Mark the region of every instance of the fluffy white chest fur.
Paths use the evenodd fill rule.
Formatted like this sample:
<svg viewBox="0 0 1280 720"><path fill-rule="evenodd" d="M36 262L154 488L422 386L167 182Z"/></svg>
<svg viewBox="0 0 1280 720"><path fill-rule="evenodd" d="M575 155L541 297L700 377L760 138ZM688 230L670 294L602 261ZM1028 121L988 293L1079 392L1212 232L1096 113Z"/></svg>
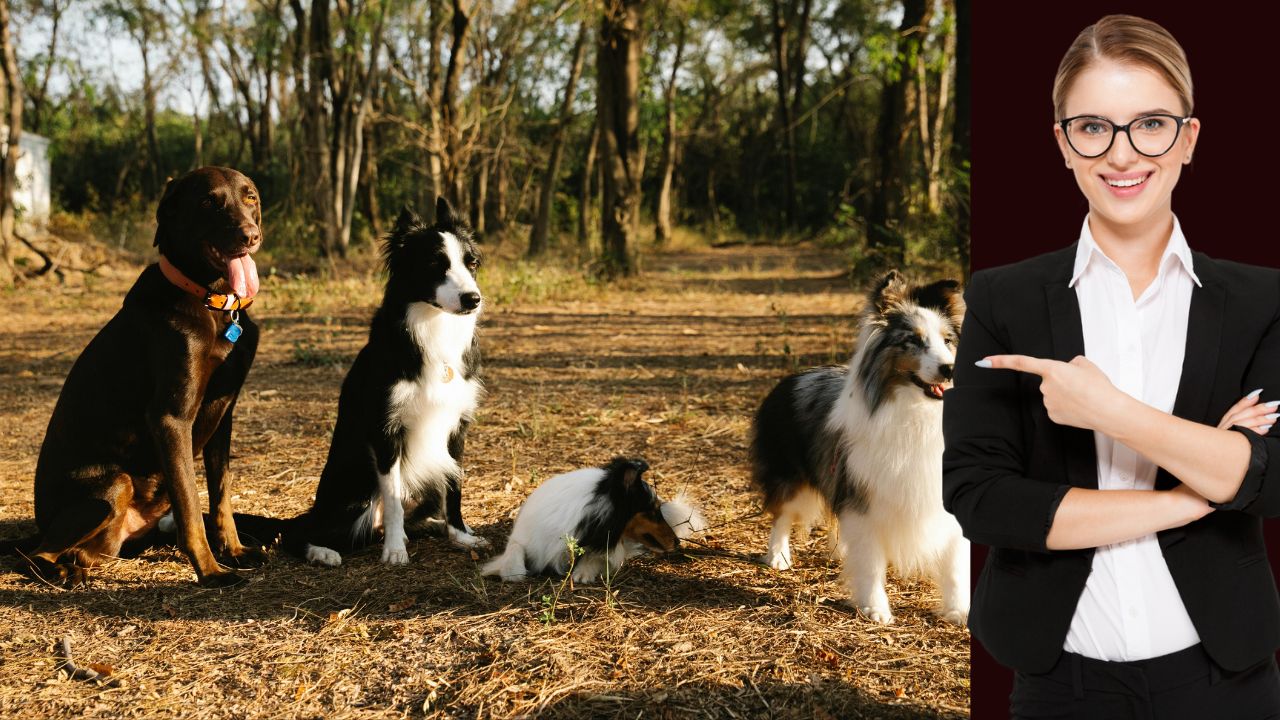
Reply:
<svg viewBox="0 0 1280 720"><path fill-rule="evenodd" d="M915 573L934 566L951 545L961 539L961 529L953 516L946 512L942 504L942 402L925 397L915 386L901 386L882 402L874 417L870 415L862 393L854 390L855 377L852 372L828 419L828 427L839 434L844 445L844 470L849 480L860 488L867 498L866 520L874 527L884 546L888 560L902 572Z"/></svg>
<svg viewBox="0 0 1280 720"><path fill-rule="evenodd" d="M424 356L423 368L416 378L399 382L392 388L387 421L388 429L403 428L405 441L400 459L399 475L407 499L418 495L424 485L442 482L445 476L461 474L461 470L448 451L449 438L462 420L471 420L483 390L477 381L463 379L463 355L472 342L476 321L476 315L461 316L443 312L425 303L415 303L409 307L406 321Z"/></svg>

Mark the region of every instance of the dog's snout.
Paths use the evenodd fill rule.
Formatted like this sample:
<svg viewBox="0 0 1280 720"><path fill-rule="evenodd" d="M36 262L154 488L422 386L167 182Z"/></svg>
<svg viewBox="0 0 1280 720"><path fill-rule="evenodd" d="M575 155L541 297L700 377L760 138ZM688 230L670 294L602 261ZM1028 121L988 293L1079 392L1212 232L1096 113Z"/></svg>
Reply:
<svg viewBox="0 0 1280 720"><path fill-rule="evenodd" d="M474 310L479 306L482 298L479 292L468 292L460 294L459 301L463 310Z"/></svg>
<svg viewBox="0 0 1280 720"><path fill-rule="evenodd" d="M246 224L239 225L238 231L238 239L246 246L253 246L260 242L261 238L261 233L256 224Z"/></svg>
<svg viewBox="0 0 1280 720"><path fill-rule="evenodd" d="M950 381L953 377L953 364L940 364L938 368L939 374L945 379Z"/></svg>

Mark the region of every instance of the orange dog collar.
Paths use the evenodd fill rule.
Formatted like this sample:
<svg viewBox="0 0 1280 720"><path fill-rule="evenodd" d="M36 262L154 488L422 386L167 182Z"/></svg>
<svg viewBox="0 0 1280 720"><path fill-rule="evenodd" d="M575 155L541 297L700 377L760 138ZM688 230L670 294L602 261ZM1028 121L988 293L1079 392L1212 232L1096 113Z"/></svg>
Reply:
<svg viewBox="0 0 1280 720"><path fill-rule="evenodd" d="M165 256L161 255L159 263L162 274L174 285L190 294L201 298L206 308L212 310L226 312L238 311L249 307L253 302L253 298L242 298L234 293L216 293L190 279L168 260Z"/></svg>

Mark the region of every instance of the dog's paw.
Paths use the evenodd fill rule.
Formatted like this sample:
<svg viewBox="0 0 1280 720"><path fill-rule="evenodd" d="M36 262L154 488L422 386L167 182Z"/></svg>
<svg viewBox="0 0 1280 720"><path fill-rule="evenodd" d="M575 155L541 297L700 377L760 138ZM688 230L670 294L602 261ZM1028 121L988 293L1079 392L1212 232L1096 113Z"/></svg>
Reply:
<svg viewBox="0 0 1280 720"><path fill-rule="evenodd" d="M262 548L254 547L242 547L237 550L233 550L225 553L223 558L229 566L239 569L249 569L261 567L267 563L267 554Z"/></svg>
<svg viewBox="0 0 1280 720"><path fill-rule="evenodd" d="M858 607L859 612L872 622L882 625L889 625L894 623L894 617L887 606L868 605L862 605Z"/></svg>
<svg viewBox="0 0 1280 720"><path fill-rule="evenodd" d="M789 553L766 553L763 559L764 563L775 570L790 570L792 567L792 562Z"/></svg>
<svg viewBox="0 0 1280 720"><path fill-rule="evenodd" d="M342 560L340 553L331 549L321 546L307 545L305 553L305 558L308 562L331 567L341 566Z"/></svg>
<svg viewBox="0 0 1280 720"><path fill-rule="evenodd" d="M409 561L409 556L405 547L394 547L384 546L381 558L382 562L389 565L406 565Z"/></svg>
<svg viewBox="0 0 1280 720"><path fill-rule="evenodd" d="M485 548L490 546L489 541L483 537L449 527L449 539L452 544L463 549L468 549Z"/></svg>
<svg viewBox="0 0 1280 720"><path fill-rule="evenodd" d="M967 626L968 609L953 608L949 609L944 608L939 611L938 615L943 620L961 627Z"/></svg>
<svg viewBox="0 0 1280 720"><path fill-rule="evenodd" d="M245 578L233 572L219 572L206 575L198 580L198 584L202 587L211 588L227 588L237 586L246 582Z"/></svg>

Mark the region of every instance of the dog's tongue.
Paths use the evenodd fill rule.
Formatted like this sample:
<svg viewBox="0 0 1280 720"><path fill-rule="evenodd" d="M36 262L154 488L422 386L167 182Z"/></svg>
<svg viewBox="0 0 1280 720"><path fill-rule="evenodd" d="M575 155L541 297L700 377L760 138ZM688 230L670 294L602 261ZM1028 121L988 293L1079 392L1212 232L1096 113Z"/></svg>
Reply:
<svg viewBox="0 0 1280 720"><path fill-rule="evenodd" d="M255 263L250 255L246 254L241 256L228 260L226 277L234 293L242 298L253 298L259 290L259 279Z"/></svg>
<svg viewBox="0 0 1280 720"><path fill-rule="evenodd" d="M936 397L940 399L943 398L945 388L943 384L932 384L930 388L931 393Z"/></svg>

